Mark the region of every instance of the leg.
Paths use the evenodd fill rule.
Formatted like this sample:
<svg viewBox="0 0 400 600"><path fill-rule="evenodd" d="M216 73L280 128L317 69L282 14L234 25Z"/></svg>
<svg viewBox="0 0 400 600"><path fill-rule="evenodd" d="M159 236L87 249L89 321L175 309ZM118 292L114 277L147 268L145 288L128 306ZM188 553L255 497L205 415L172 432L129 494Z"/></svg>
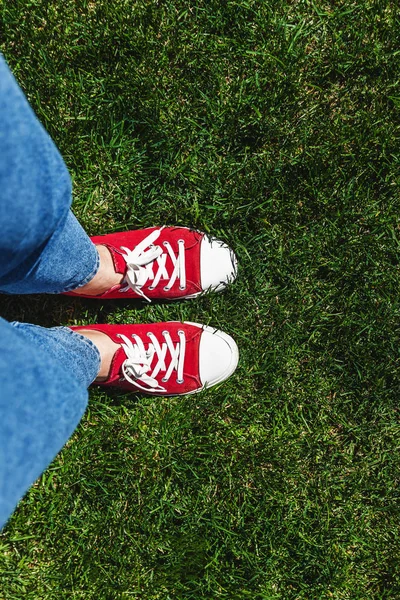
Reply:
<svg viewBox="0 0 400 600"><path fill-rule="evenodd" d="M96 296L103 298L155 298L170 299L191 298L209 290L221 290L236 277L236 258L226 243L182 227L141 230L95 237L98 250L70 212L71 198L71 181L65 165L52 140L38 121L1 55L0 56L0 222L2 228L0 243L0 291L13 294L74 292L79 295Z"/></svg>
<svg viewBox="0 0 400 600"><path fill-rule="evenodd" d="M23 93L0 54L0 221L2 229L0 240L0 291L8 293L33 293L42 292L55 293L71 290L90 281L98 269L99 258L95 247L70 211L71 199L71 181L65 165L55 145L34 114Z"/></svg>
<svg viewBox="0 0 400 600"><path fill-rule="evenodd" d="M96 377L100 367L100 356L96 346L89 340L65 327L49 329L18 323L10 324L0 318L0 377L1 383L0 406L0 529L4 525L25 492L50 463L69 438L78 424L85 410L87 402L87 388Z"/></svg>

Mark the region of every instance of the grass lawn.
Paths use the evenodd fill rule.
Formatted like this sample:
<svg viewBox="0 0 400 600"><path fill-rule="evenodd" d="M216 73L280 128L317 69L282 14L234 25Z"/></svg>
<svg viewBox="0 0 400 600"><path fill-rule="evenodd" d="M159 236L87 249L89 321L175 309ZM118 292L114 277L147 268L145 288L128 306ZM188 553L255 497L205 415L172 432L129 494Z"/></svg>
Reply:
<svg viewBox="0 0 400 600"><path fill-rule="evenodd" d="M400 196L400 15L397 2L386 0L113 0L3 0L0 46L36 112L59 146L74 180L74 212L90 234L161 224L190 225L226 240L238 254L240 270L237 282L226 292L175 304L108 303L51 296L1 297L1 316L48 326L102 322L140 322L182 319L212 324L234 336L241 354L238 370L227 383L194 397L153 398L91 389L88 410L74 436L25 497L0 537L0 598L6 600L184 600L378 600L400 598Z"/></svg>

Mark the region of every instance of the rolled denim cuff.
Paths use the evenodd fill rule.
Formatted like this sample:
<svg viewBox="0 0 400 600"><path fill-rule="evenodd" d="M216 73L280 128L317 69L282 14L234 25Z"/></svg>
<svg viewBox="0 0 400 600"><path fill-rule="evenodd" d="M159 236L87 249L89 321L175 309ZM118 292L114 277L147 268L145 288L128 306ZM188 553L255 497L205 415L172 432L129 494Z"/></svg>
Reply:
<svg viewBox="0 0 400 600"><path fill-rule="evenodd" d="M57 362L61 368L65 371L67 377L71 377L86 388L95 380L100 370L101 358L100 353L97 347L91 340L79 333L63 326L59 327L47 328L25 323L17 322L12 322L11 325L15 328L30 342L41 347L47 354L53 362Z"/></svg>
<svg viewBox="0 0 400 600"><path fill-rule="evenodd" d="M14 273L11 281L1 285L2 293L17 294L44 293L55 294L71 291L89 282L95 275L99 269L100 261L96 247L90 239L71 211L68 211L66 217L43 247L38 250L36 260L26 273L22 264L19 272Z"/></svg>

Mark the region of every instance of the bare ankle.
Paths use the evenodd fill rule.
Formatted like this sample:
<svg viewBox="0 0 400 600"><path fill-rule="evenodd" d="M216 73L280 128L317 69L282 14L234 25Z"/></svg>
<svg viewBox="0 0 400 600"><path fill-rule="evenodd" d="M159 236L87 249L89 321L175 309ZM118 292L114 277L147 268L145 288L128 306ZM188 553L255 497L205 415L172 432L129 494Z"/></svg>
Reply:
<svg viewBox="0 0 400 600"><path fill-rule="evenodd" d="M113 358L117 349L119 348L118 344L114 343L107 335L102 332L93 329L87 330L83 329L78 332L91 340L99 350L101 358L101 363L98 375L95 381L97 384L106 381L109 376L110 371Z"/></svg>
<svg viewBox="0 0 400 600"><path fill-rule="evenodd" d="M100 265L96 274L90 282L74 290L74 294L81 294L97 296L103 293L112 287L121 283L123 278L121 274L116 273L112 257L110 252L106 246L102 245L97 245L96 247L99 255Z"/></svg>

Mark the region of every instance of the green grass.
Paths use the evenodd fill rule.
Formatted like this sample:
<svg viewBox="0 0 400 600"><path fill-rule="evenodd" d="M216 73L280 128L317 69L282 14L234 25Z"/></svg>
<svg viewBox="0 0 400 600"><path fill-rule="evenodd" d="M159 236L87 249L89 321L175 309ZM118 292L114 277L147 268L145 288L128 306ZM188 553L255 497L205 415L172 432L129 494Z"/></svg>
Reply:
<svg viewBox="0 0 400 600"><path fill-rule="evenodd" d="M195 397L160 399L91 390L88 411L72 439L20 504L0 538L0 597L6 600L114 599L177 600L378 600L400 598L400 303L399 299L400 247L400 20L397 3L386 0L199 0L195 3L141 0L3 0L1 48L33 107L59 146L74 179L74 212L90 234L160 224L190 225L224 238L236 251L241 266L238 279L228 292L184 303L135 306L38 296L1 299L1 316L47 325L98 322L137 322L184 319L213 324L235 336L242 356L236 374L225 384Z"/></svg>

